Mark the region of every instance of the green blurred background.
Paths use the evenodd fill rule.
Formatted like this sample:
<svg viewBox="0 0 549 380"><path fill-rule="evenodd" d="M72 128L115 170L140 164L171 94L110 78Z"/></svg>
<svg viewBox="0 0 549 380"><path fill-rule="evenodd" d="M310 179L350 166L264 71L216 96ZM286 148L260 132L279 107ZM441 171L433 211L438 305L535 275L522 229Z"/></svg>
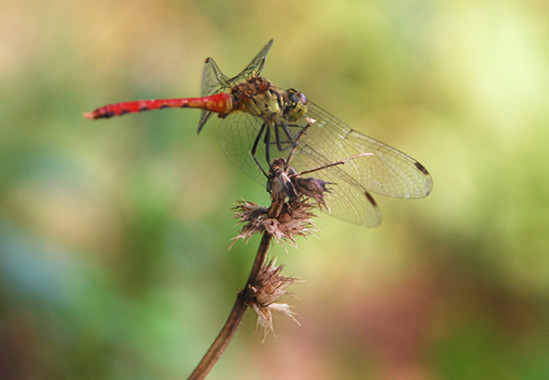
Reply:
<svg viewBox="0 0 549 380"><path fill-rule="evenodd" d="M3 1L0 10L0 378L13 379L184 379L196 365L227 317L238 289L245 284L259 239L227 249L238 230L230 209L239 198L267 203L266 191L238 170L217 148L215 120L197 137L198 110L169 110L94 122L85 120L81 114L106 103L147 98L198 96L203 59L211 55L229 76L238 73L271 37L276 39L263 74L281 87L294 87L360 131L403 150L422 162L432 173L435 188L429 199L410 201L377 198L386 219L380 228L368 230L324 215L318 219L318 238L300 239L298 248L272 250L286 266L285 273L306 280L290 289L299 299L286 298L300 316L301 328L285 316L275 319L276 338L270 336L263 345L251 311L209 379L549 379L549 208L549 3L544 0L464 1L411 0L266 2L238 1Z"/></svg>

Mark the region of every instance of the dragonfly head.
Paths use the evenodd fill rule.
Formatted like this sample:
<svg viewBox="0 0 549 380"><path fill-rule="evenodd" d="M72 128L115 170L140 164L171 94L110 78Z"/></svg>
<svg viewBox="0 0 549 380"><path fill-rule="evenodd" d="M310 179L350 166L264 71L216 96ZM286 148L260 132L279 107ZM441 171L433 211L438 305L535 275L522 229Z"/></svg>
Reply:
<svg viewBox="0 0 549 380"><path fill-rule="evenodd" d="M298 120L306 114L307 110L307 100L304 94L295 89L290 89L286 91L285 103L283 113L286 120L290 122L294 122Z"/></svg>

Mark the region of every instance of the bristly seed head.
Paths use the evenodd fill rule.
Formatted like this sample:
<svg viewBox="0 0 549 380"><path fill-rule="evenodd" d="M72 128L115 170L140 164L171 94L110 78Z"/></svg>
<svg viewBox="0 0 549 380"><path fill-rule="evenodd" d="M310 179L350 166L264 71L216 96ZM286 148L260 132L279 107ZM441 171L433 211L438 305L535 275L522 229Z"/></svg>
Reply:
<svg viewBox="0 0 549 380"><path fill-rule="evenodd" d="M292 284L302 280L296 278L283 276L281 272L284 267L283 265L277 266L275 258L262 267L256 281L248 285L246 291L246 302L256 313L258 317L257 324L263 328L264 331L263 342L270 331L274 333L272 318L273 312L282 313L293 319L299 326L300 324L296 318L296 314L291 310L289 304L279 303L275 303L280 297L288 293L286 289Z"/></svg>
<svg viewBox="0 0 549 380"><path fill-rule="evenodd" d="M310 235L317 230L311 219L316 216L312 211L315 205L303 202L298 203L292 207L286 201L282 206L280 211L276 217L269 217L269 209L258 205L254 202L242 201L234 207L235 216L240 222L244 224L240 232L233 240L249 240L254 234L266 232L273 236L277 242L281 243L285 242L295 246L296 243L295 236L306 236Z"/></svg>

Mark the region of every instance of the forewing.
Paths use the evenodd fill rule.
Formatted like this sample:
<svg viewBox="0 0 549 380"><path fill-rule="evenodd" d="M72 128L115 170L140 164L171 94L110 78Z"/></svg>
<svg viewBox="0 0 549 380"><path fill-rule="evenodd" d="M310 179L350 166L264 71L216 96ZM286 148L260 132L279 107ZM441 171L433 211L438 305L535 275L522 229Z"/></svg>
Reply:
<svg viewBox="0 0 549 380"><path fill-rule="evenodd" d="M242 81L250 78L255 77L260 75L264 67L267 57L269 51L274 41L272 38L252 60L246 67L244 70L229 80L232 84L236 84Z"/></svg>
<svg viewBox="0 0 549 380"><path fill-rule="evenodd" d="M369 191L386 196L401 198L421 198L426 196L432 191L432 180L428 172L418 161L394 148L352 129L340 120L314 104L309 102L306 116L315 120L301 141L313 149L329 163L345 159L364 153L369 154L359 159L349 161L339 169L358 182L361 186Z"/></svg>

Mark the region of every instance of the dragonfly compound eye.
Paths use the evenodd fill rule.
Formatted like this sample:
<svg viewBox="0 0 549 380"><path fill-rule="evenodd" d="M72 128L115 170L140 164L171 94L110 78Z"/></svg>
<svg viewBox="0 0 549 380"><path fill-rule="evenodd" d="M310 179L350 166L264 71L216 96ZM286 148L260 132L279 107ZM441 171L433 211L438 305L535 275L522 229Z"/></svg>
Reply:
<svg viewBox="0 0 549 380"><path fill-rule="evenodd" d="M304 94L294 89L289 89L286 93L286 101L284 107L284 116L286 120L290 122L294 122L298 120L306 114L307 110L307 100Z"/></svg>

